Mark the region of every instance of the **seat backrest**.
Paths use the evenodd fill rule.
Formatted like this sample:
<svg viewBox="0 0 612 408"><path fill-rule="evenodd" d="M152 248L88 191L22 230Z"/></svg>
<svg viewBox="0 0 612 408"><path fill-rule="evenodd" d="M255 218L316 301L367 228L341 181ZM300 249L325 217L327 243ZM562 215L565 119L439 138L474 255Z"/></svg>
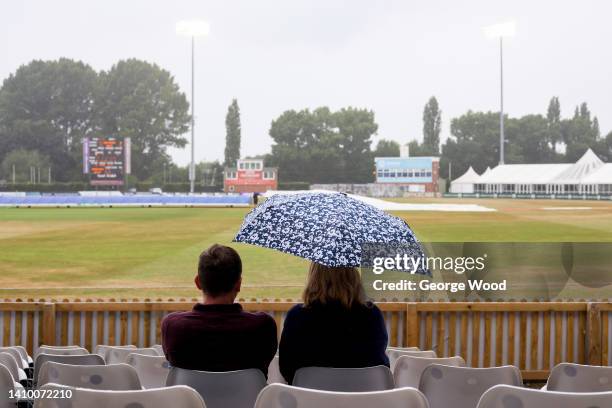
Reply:
<svg viewBox="0 0 612 408"><path fill-rule="evenodd" d="M16 348L10 347L0 347L0 352L5 352L11 354L14 358L20 368L27 368L27 360L23 359L21 354Z"/></svg>
<svg viewBox="0 0 612 408"><path fill-rule="evenodd" d="M16 408L15 400L9 400L9 392L14 389L14 381L12 376L7 367L0 363L0 408Z"/></svg>
<svg viewBox="0 0 612 408"><path fill-rule="evenodd" d="M500 384L522 386L521 374L517 367L511 366L506 366L487 368L454 367L435 364L427 366L422 374L419 388L427 398L431 408L475 408L482 394L492 386Z"/></svg>
<svg viewBox="0 0 612 408"><path fill-rule="evenodd" d="M49 361L42 365L38 374L37 384L38 388L47 383L54 383L69 386L102 390L137 390L142 389L137 372L134 368L126 364L106 365L75 365L65 364Z"/></svg>
<svg viewBox="0 0 612 408"><path fill-rule="evenodd" d="M37 383L40 369L45 363L49 361L73 365L105 365L104 359L96 354L78 355L61 355L43 354L39 354L36 358L34 365L34 369L33 378L35 383Z"/></svg>
<svg viewBox="0 0 612 408"><path fill-rule="evenodd" d="M405 356L401 356L396 362L394 367L393 374L395 386L396 388L405 387L411 387L418 388L420 383L422 373L427 366L434 364L453 366L461 367L465 366L465 362L463 358L459 356L444 358L429 358Z"/></svg>
<svg viewBox="0 0 612 408"><path fill-rule="evenodd" d="M388 367L384 366L372 366L374 367L356 368L305 367L296 370L292 385L299 387L321 390L344 392L365 392L386 390L394 388L393 377Z"/></svg>
<svg viewBox="0 0 612 408"><path fill-rule="evenodd" d="M39 354L65 355L84 355L89 354L88 350L84 348L76 346L65 347L45 346L40 346L35 354L34 361Z"/></svg>
<svg viewBox="0 0 612 408"><path fill-rule="evenodd" d="M105 361L106 360L107 364L111 364L124 363L127 361L127 358L130 354L134 353L153 356L159 356L156 350L152 348L121 348L111 347L107 352Z"/></svg>
<svg viewBox="0 0 612 408"><path fill-rule="evenodd" d="M160 356L165 356L162 345L157 344L150 347L154 349L155 349L159 355Z"/></svg>
<svg viewBox="0 0 612 408"><path fill-rule="evenodd" d="M117 348L136 349L136 346L132 345L117 346L103 345L97 345L94 350L94 354L98 354L99 355L105 359L106 362L107 358L107 353L110 349L115 348Z"/></svg>
<svg viewBox="0 0 612 408"><path fill-rule="evenodd" d="M69 401L71 407L104 408L112 407L115 408L156 408L161 407L184 408L207 408L199 394L188 387L180 386L146 390L123 391L94 390L82 388L68 387L51 383L40 388L43 390L55 390L66 393L68 390L72 393ZM64 405L58 405L57 399L47 398L34 400L34 408L56 408Z"/></svg>
<svg viewBox="0 0 612 408"><path fill-rule="evenodd" d="M407 356L429 358L436 358L437 356L436 352L432 350L407 350L391 349L387 348L386 353L389 358L391 371L393 371L396 361L402 356Z"/></svg>
<svg viewBox="0 0 612 408"><path fill-rule="evenodd" d="M46 349L62 350L71 349L80 349L81 347L77 345L63 346L58 346L44 345L44 344L39 346L39 347L34 349L34 353L33 357L35 361L37 355L44 352L43 350Z"/></svg>
<svg viewBox="0 0 612 408"><path fill-rule="evenodd" d="M256 401L255 408L278 408L301 407L332 408L344 407L359 408L428 408L427 402L423 394L414 388L405 388L371 392L337 392L317 390L296 387L283 384L271 384L262 390Z"/></svg>
<svg viewBox="0 0 612 408"><path fill-rule="evenodd" d="M12 346L10 347L16 349L20 353L23 360L27 361L28 357L28 354L26 348L22 346Z"/></svg>
<svg viewBox="0 0 612 408"><path fill-rule="evenodd" d="M504 385L499 385L491 388L484 393L476 408L546 408L550 407L559 408L595 408L612 407L612 392L582 393L572 393L534 389Z"/></svg>
<svg viewBox="0 0 612 408"><path fill-rule="evenodd" d="M6 352L0 352L0 364L6 367L9 371L12 377L14 382L19 382L19 366L13 355Z"/></svg>
<svg viewBox="0 0 612 408"><path fill-rule="evenodd" d="M400 347L388 346L386 351L391 350L410 351L422 351L418 348L420 347Z"/></svg>
<svg viewBox="0 0 612 408"><path fill-rule="evenodd" d="M128 355L126 363L135 369L138 374L141 383L144 388L155 388L164 387L166 384L167 377L171 367L165 357L159 356L150 356L133 353Z"/></svg>
<svg viewBox="0 0 612 408"><path fill-rule="evenodd" d="M612 391L612 367L608 366L593 366L568 363L560 363L551 370L546 388L551 391L576 392L601 392Z"/></svg>
<svg viewBox="0 0 612 408"><path fill-rule="evenodd" d="M271 361L268 368L268 377L267 384L278 383L285 384L287 383L280 371L279 360L279 356L275 355Z"/></svg>
<svg viewBox="0 0 612 408"><path fill-rule="evenodd" d="M266 385L266 380L264 375L259 369L252 369L224 372L212 372L189 370L173 367L171 369L167 379L167 385L186 385L195 389L203 398L207 408L223 408L227 407L238 408L252 408L259 393Z"/></svg>

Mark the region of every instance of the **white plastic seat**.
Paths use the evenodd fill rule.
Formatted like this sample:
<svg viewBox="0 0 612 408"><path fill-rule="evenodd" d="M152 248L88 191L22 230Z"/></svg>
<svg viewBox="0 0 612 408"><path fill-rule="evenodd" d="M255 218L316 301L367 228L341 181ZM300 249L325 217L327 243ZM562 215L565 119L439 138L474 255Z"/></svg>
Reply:
<svg viewBox="0 0 612 408"><path fill-rule="evenodd" d="M402 356L396 361L393 372L395 388L408 387L418 388L421 380L421 376L426 367L432 364L446 365L451 366L461 367L465 366L465 362L463 358L459 356L444 358L429 358L406 356Z"/></svg>
<svg viewBox="0 0 612 408"><path fill-rule="evenodd" d="M125 363L129 355L133 353L152 356L159 356L156 350L152 348L123 348L111 347L107 352L105 360L109 364Z"/></svg>
<svg viewBox="0 0 612 408"><path fill-rule="evenodd" d="M107 358L107 354L110 349L115 348L119 348L134 349L138 348L134 345L113 346L107 345L97 345L94 350L94 354L98 354L99 355L105 359L106 362Z"/></svg>
<svg viewBox="0 0 612 408"><path fill-rule="evenodd" d="M67 386L103 390L114 390L118 391L127 390L138 390L142 389L138 374L134 368L126 364L104 365L76 365L64 364L50 361L43 364L38 374L37 383L38 388L47 383L54 383Z"/></svg>
<svg viewBox="0 0 612 408"><path fill-rule="evenodd" d="M260 391L266 386L266 380L264 375L259 369L249 369L225 372L213 372L189 370L173 367L171 369L166 382L167 386L178 385L185 385L193 388L202 396L208 408L224 408L228 407L237 408L252 408Z"/></svg>
<svg viewBox="0 0 612 408"><path fill-rule="evenodd" d="M427 400L422 393L413 388L405 388L382 391L368 392L337 392L317 390L296 387L283 384L271 384L264 388L259 395L254 408L297 408L301 407L328 408L428 408Z"/></svg>
<svg viewBox="0 0 612 408"><path fill-rule="evenodd" d="M0 352L0 364L4 365L8 369L16 383L20 383L27 381L27 376L24 370L20 366L20 365L12 354L5 352Z"/></svg>
<svg viewBox="0 0 612 408"><path fill-rule="evenodd" d="M157 352L159 356L165 356L162 345L157 344L150 347L154 349L157 351Z"/></svg>
<svg viewBox="0 0 612 408"><path fill-rule="evenodd" d="M33 360L31 356L28 353L25 347L17 345L15 346L10 346L13 348L17 349L20 353L22 357L22 359L26 361L29 364L33 364Z"/></svg>
<svg viewBox="0 0 612 408"><path fill-rule="evenodd" d="M307 367L299 368L294 375L292 385L298 387L321 390L343 392L366 392L387 390L394 388L393 377L388 367L384 366L372 366L374 367L354 368Z"/></svg>
<svg viewBox="0 0 612 408"><path fill-rule="evenodd" d="M90 354L88 350L84 348L76 346L57 347L55 346L40 346L35 354L34 361L35 361L39 354L65 355L85 355Z"/></svg>
<svg viewBox="0 0 612 408"><path fill-rule="evenodd" d="M18 364L19 367L23 369L28 368L29 366L26 360L23 359L21 353L16 348L12 347L0 347L0 352L5 352L11 354L14 358Z"/></svg>
<svg viewBox="0 0 612 408"><path fill-rule="evenodd" d="M550 391L573 392L603 392L612 391L612 366L594 366L569 363L562 363L555 366L551 371L546 387Z"/></svg>
<svg viewBox="0 0 612 408"><path fill-rule="evenodd" d="M506 366L485 368L455 367L435 364L427 366L422 374L419 389L427 398L431 408L474 408L485 391L493 386L502 384L507 385L522 386L522 380L520 370L513 366ZM512 405L505 408L514 408Z"/></svg>
<svg viewBox="0 0 612 408"><path fill-rule="evenodd" d="M42 366L49 361L73 365L104 365L105 363L103 358L96 354L78 355L61 355L43 354L39 354L35 360L33 377L35 385L37 384L39 372Z"/></svg>
<svg viewBox="0 0 612 408"><path fill-rule="evenodd" d="M389 346L388 345L387 350L392 350L409 351L422 351L418 348L420 347L401 347Z"/></svg>
<svg viewBox="0 0 612 408"><path fill-rule="evenodd" d="M388 347L386 353L389 358L391 371L395 370L394 369L395 363L401 356L407 356L427 358L437 358L436 352L432 350L411 350L389 349Z"/></svg>
<svg viewBox="0 0 612 408"><path fill-rule="evenodd" d="M280 371L279 360L279 356L275 355L269 365L268 370L268 378L267 383L269 384L276 383L287 384L286 380L285 380Z"/></svg>
<svg viewBox="0 0 612 408"><path fill-rule="evenodd" d="M166 384L167 377L171 367L165 357L159 356L151 356L133 353L128 355L126 363L135 369L137 373L143 388L155 388L164 387Z"/></svg>
<svg viewBox="0 0 612 408"><path fill-rule="evenodd" d="M0 408L15 408L17 405L17 401L9 398L9 393L11 390L15 391L15 385L13 377L10 372L8 368L1 364L0 365Z"/></svg>
<svg viewBox="0 0 612 408"><path fill-rule="evenodd" d="M179 386L148 390L126 391L93 390L81 388L69 387L56 384L47 384L40 389L46 390L73 391L70 400L44 399L37 399L34 403L34 408L56 408L60 407L91 408L201 408L207 408L202 399L195 390L184 386ZM61 404L66 400L69 404Z"/></svg>
<svg viewBox="0 0 612 408"><path fill-rule="evenodd" d="M573 393L553 391L548 391L505 385L497 385L485 392L479 402L476 408L568 408L603 408L612 407L612 392L582 393Z"/></svg>
<svg viewBox="0 0 612 408"><path fill-rule="evenodd" d="M34 353L33 358L35 360L38 354L43 353L42 349L67 350L65 349L79 349L83 348L77 345L62 346L44 345L44 344L39 346L39 347L34 349Z"/></svg>

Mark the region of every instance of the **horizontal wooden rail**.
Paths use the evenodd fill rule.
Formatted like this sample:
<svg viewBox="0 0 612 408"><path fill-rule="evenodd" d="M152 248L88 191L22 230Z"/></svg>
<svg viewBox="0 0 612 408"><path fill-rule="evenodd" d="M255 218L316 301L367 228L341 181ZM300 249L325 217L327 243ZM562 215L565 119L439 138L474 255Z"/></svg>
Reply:
<svg viewBox="0 0 612 408"><path fill-rule="evenodd" d="M434 349L439 357L461 355L470 366L480 367L509 364L515 365L521 369L526 380L544 380L553 366L563 361L588 364L612 365L612 303L590 302L453 302L449 303L435 302L410 303L393 302L377 304L384 316L391 346L417 346L423 349ZM192 309L194 301L124 301L0 302L0 345L24 345L30 353L42 344L61 345L78 344L91 350L98 344L132 344L144 347L161 343L161 322L168 313ZM241 301L244 310L266 312L275 318L280 336L286 312L296 303L289 301Z"/></svg>

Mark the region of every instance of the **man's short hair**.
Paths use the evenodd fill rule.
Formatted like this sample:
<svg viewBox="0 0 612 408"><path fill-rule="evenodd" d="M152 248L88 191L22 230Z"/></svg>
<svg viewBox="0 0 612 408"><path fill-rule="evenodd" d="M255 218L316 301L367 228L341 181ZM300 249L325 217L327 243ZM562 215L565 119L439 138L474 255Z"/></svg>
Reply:
<svg viewBox="0 0 612 408"><path fill-rule="evenodd" d="M200 254L198 268L198 274L202 290L206 294L214 297L228 293L232 290L240 278L242 273L242 263L239 254L232 248L224 245L214 244Z"/></svg>

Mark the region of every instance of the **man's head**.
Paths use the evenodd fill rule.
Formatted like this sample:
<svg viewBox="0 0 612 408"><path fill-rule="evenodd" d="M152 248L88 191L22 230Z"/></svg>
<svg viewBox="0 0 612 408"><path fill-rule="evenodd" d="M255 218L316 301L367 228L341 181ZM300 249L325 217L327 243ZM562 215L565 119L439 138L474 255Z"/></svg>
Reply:
<svg viewBox="0 0 612 408"><path fill-rule="evenodd" d="M233 301L240 289L241 284L242 264L240 257L236 251L231 247L215 244L210 247L200 254L198 268L198 274L195 280L196 286L205 293L204 294L208 300L217 298L233 302Z"/></svg>

